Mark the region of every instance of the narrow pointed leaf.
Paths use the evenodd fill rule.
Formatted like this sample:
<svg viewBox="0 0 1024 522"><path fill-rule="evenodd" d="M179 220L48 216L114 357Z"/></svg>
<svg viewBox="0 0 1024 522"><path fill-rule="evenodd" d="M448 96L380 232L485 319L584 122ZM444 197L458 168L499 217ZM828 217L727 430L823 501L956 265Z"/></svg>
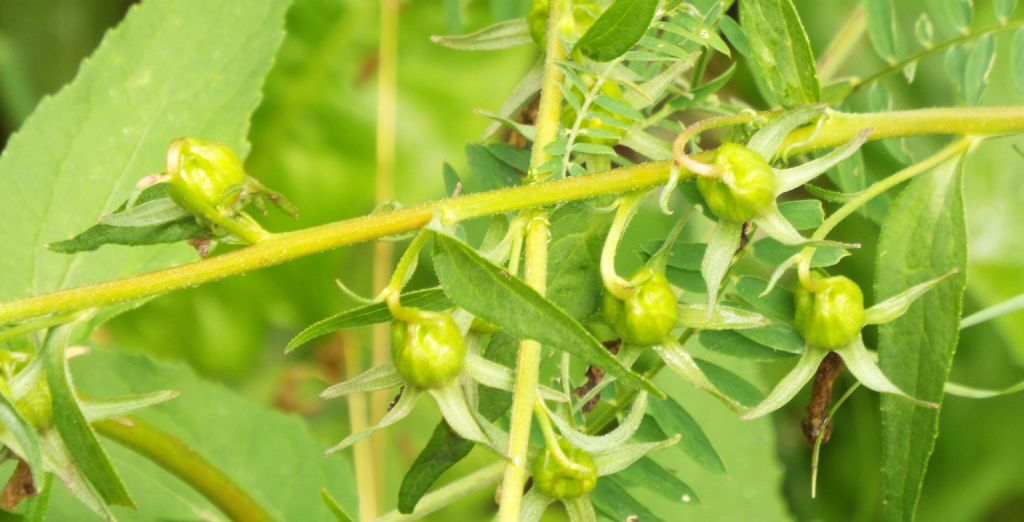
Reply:
<svg viewBox="0 0 1024 522"><path fill-rule="evenodd" d="M805 199L801 200L791 200L778 203L777 207L782 216L794 226L798 230L817 229L824 221L825 214L822 202L815 199Z"/></svg>
<svg viewBox="0 0 1024 522"><path fill-rule="evenodd" d="M563 436L573 445L591 453L607 451L625 444L634 434L643 420L646 411L647 401L647 393L640 392L631 407L630 411L616 428L605 434L596 436L582 433L559 416L549 412L549 416Z"/></svg>
<svg viewBox="0 0 1024 522"><path fill-rule="evenodd" d="M345 438L341 442L327 450L326 454L329 455L346 448L368 437L374 433L391 425L403 419L410 414L418 399L421 394L421 392L410 386L406 386L403 390L400 398L385 416L381 419L377 425L352 434Z"/></svg>
<svg viewBox="0 0 1024 522"><path fill-rule="evenodd" d="M773 361L791 359L794 354L769 347L741 335L737 331L701 331L698 337L700 344L710 351L737 358L758 361Z"/></svg>
<svg viewBox="0 0 1024 522"><path fill-rule="evenodd" d="M713 310L715 304L724 279L733 257L739 246L743 228L743 224L721 220L716 226L709 241L701 266L701 272L707 289L708 307Z"/></svg>
<svg viewBox="0 0 1024 522"><path fill-rule="evenodd" d="M392 316L385 302L380 302L349 309L327 318L321 320L305 328L290 341L285 349L287 353L314 339L340 330L390 321ZM436 311L452 307L451 301L446 298L443 291L439 287L409 292L403 295L401 299L402 304L406 306Z"/></svg>
<svg viewBox="0 0 1024 522"><path fill-rule="evenodd" d="M679 315L678 324L690 328L701 330L726 330L756 328L771 325L771 320L757 313L733 307L718 305L709 315L707 306L701 305L681 305L679 309Z"/></svg>
<svg viewBox="0 0 1024 522"><path fill-rule="evenodd" d="M531 490L524 495L521 502L519 517L519 522L539 522L549 505L553 503L555 499L540 492L535 488L531 488Z"/></svg>
<svg viewBox="0 0 1024 522"><path fill-rule="evenodd" d="M751 137L746 146L761 155L765 160L770 161L779 154L779 150L785 138L794 130L810 123L825 113L822 106L808 106L794 109L783 114L772 120Z"/></svg>
<svg viewBox="0 0 1024 522"><path fill-rule="evenodd" d="M980 38L974 45L969 54L966 63L964 88L963 92L965 100L971 105L976 105L980 103L989 79L995 60L995 37L990 34Z"/></svg>
<svg viewBox="0 0 1024 522"><path fill-rule="evenodd" d="M868 128L861 131L851 140L820 157L795 167L775 171L778 185L776 192L777 195L797 189L830 169L840 162L853 155L867 140L872 130Z"/></svg>
<svg viewBox="0 0 1024 522"><path fill-rule="evenodd" d="M512 392L514 387L515 375L512 369L500 364L492 362L475 354L470 353L466 354L465 370L466 374L479 383L489 387L498 389L508 392ZM538 386L538 392L543 399L559 402L568 402L569 398L563 393L545 386Z"/></svg>
<svg viewBox="0 0 1024 522"><path fill-rule="evenodd" d="M96 490L106 503L130 506L134 504L106 453L100 445L92 428L83 414L73 388L65 357L66 344L76 325L73 323L53 329L47 338L44 352L47 380L52 398L54 422L75 465Z"/></svg>
<svg viewBox="0 0 1024 522"><path fill-rule="evenodd" d="M700 505L700 500L695 491L673 473L666 469L651 457L642 457L627 468L617 473L614 478L631 487L637 487L646 489L674 503L681 503L691 505Z"/></svg>
<svg viewBox="0 0 1024 522"><path fill-rule="evenodd" d="M1001 389L984 389L971 387L964 385L947 381L945 385L945 393L949 395L954 395L958 397L976 399L985 399L1012 394L1024 391L1024 380L1014 385Z"/></svg>
<svg viewBox="0 0 1024 522"><path fill-rule="evenodd" d="M778 382L766 398L756 406L743 415L743 420L751 420L771 413L783 407L798 394L813 377L822 359L827 355L827 351L812 349L806 349L793 369Z"/></svg>
<svg viewBox="0 0 1024 522"><path fill-rule="evenodd" d="M881 58L890 63L895 63L902 52L902 44L898 27L895 7L895 3L890 0L866 0L864 4L868 21L867 26L871 43L875 50Z"/></svg>
<svg viewBox="0 0 1024 522"><path fill-rule="evenodd" d="M801 247L785 245L773 238L767 237L754 243L752 252L754 256L770 265L782 265L788 262L801 251ZM834 247L821 247L815 249L810 266L814 268L822 268L836 265L851 253L845 249ZM791 267L792 263L786 267Z"/></svg>
<svg viewBox="0 0 1024 522"><path fill-rule="evenodd" d="M349 380L334 385L324 390L319 396L324 399L330 399L343 396L352 393L372 391L401 386L403 380L394 366L390 363L379 367L373 368Z"/></svg>
<svg viewBox="0 0 1024 522"><path fill-rule="evenodd" d="M455 238L439 234L435 238L434 264L439 279L448 297L458 305L484 320L499 326L505 331L521 339L532 339L550 347L563 350L601 368L622 381L648 390L660 397L662 393L650 381L626 368L597 340L563 310L517 278L482 258L474 250ZM503 306L493 306L499 302Z"/></svg>
<svg viewBox="0 0 1024 522"><path fill-rule="evenodd" d="M694 461L706 469L715 473L724 474L726 470L724 463L701 427L685 409L673 399L669 398L665 400L653 400L648 404L649 413L665 433L671 435L679 435L681 439L678 448L688 455Z"/></svg>
<svg viewBox="0 0 1024 522"><path fill-rule="evenodd" d="M82 412L89 423L129 414L141 409L166 402L177 397L179 393L173 389L126 397L91 401L82 401L81 406Z"/></svg>
<svg viewBox="0 0 1024 522"><path fill-rule="evenodd" d="M876 358L864 345L862 339L858 337L851 344L839 349L834 350L843 360L847 369L862 385L876 392L896 395L928 408L938 409L938 403L921 400L911 396L894 384L882 371L876 362Z"/></svg>
<svg viewBox="0 0 1024 522"><path fill-rule="evenodd" d="M915 301L946 278L955 274L957 269L939 277L914 286L879 303L865 310L865 324L880 324L890 322L903 315Z"/></svg>
<svg viewBox="0 0 1024 522"><path fill-rule="evenodd" d="M438 35L430 37L433 43L452 49L467 51L485 51L506 49L533 43L525 17L511 20L499 22L469 34L459 35Z"/></svg>
<svg viewBox="0 0 1024 522"><path fill-rule="evenodd" d="M626 484L615 475L611 475L598 480L597 486L589 495L597 510L611 520L624 521L633 518L641 521L654 520L662 520L658 516L651 512L645 505L630 494L626 488Z"/></svg>
<svg viewBox="0 0 1024 522"><path fill-rule="evenodd" d="M960 328L964 329L999 317L1008 314L1024 309L1024 294L1022 294L993 305L963 318L960 323Z"/></svg>
<svg viewBox="0 0 1024 522"><path fill-rule="evenodd" d="M716 387L740 404L749 407L755 405L764 399L765 395L761 390L742 377L718 365L706 360L695 358L695 362L701 370Z"/></svg>
<svg viewBox="0 0 1024 522"><path fill-rule="evenodd" d="M465 395L457 382L453 381L442 388L434 390L429 390L429 394L434 398L447 424L461 437L470 441L483 442L487 441L468 405Z"/></svg>
<svg viewBox="0 0 1024 522"><path fill-rule="evenodd" d="M739 403L734 399L717 388L706 375L691 355L680 344L672 342L661 345L656 345L652 347L670 369L674 371L692 385L710 393L731 408L737 411L739 410Z"/></svg>
<svg viewBox="0 0 1024 522"><path fill-rule="evenodd" d="M0 424L7 430L18 446L15 452L26 462L32 474L34 484L38 489L42 484L44 475L39 437L33 427L17 410L16 406L9 400L5 394L0 393Z"/></svg>
<svg viewBox="0 0 1024 522"><path fill-rule="evenodd" d="M187 211L179 206L168 196L138 204L130 209L99 217L99 223L106 225L118 227L138 227L160 225L172 222L190 215Z"/></svg>
<svg viewBox="0 0 1024 522"><path fill-rule="evenodd" d="M651 452L678 444L681 438L679 434L664 440L653 442L634 444L628 443L618 447L592 454L598 474L602 476L615 474L628 468Z"/></svg>
<svg viewBox="0 0 1024 522"><path fill-rule="evenodd" d="M945 280L925 295L898 320L879 326L878 348L879 364L885 375L904 391L925 401L940 402L957 344L965 278L967 246L962 193L962 174L956 170L956 162L951 162L913 180L897 198L884 221L879 241L876 277L874 295L893 295L925 280L938 277L958 268L959 273ZM913 520L928 461L933 449L938 427L938 411L921 408L898 397L882 396L881 401L882 429L882 461L885 517L889 520Z"/></svg>
<svg viewBox="0 0 1024 522"><path fill-rule="evenodd" d="M749 41L755 74L765 86L765 94L771 104L792 107L819 102L820 88L816 73L815 59L806 33L792 0L748 0L740 3L740 24Z"/></svg>
<svg viewBox="0 0 1024 522"><path fill-rule="evenodd" d="M600 62L610 61L624 54L632 48L647 31L658 4L658 0L617 0L607 8L582 37L577 41L576 46L585 56Z"/></svg>
<svg viewBox="0 0 1024 522"><path fill-rule="evenodd" d="M597 516L595 512L594 507L588 495L581 495L583 496L563 500L564 505L570 522L597 522Z"/></svg>

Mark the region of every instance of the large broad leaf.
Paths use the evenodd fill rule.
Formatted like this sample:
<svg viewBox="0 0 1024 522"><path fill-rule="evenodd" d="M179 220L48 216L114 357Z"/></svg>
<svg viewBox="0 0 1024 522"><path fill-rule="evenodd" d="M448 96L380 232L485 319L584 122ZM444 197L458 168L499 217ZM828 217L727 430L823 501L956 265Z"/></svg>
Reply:
<svg viewBox="0 0 1024 522"><path fill-rule="evenodd" d="M479 317L500 327L507 332L521 339L532 339L550 347L570 353L604 370L618 379L646 389L660 397L661 393L650 381L631 371L609 353L606 348L563 310L517 278L486 260L460 240L438 233L435 238L434 264L437 275L446 293L452 301Z"/></svg>
<svg viewBox="0 0 1024 522"><path fill-rule="evenodd" d="M337 457L323 458L325 446L316 441L305 424L298 419L249 402L220 385L205 381L185 367L154 362L148 358L101 350L70 361L77 388L87 396L116 396L133 395L158 389L180 390L180 396L174 400L139 412L138 417L182 441L232 479L276 520L330 521L335 519L320 498L320 488L324 486L350 515L356 512L355 484L348 464ZM189 486L154 464L118 444L103 440L138 507L138 511L114 507L118 520L221 520L219 511ZM58 485L54 489L49 518L55 520L81 520L84 508Z"/></svg>
<svg viewBox="0 0 1024 522"><path fill-rule="evenodd" d="M880 237L875 292L878 300L890 297L914 285L959 269L959 274L949 278L918 300L903 317L879 328L879 360L881 368L891 380L910 395L928 401L940 402L958 340L962 300L965 285L966 241L962 195L962 177L953 162L913 181L897 199L884 223ZM885 516L887 520L913 520L927 465L937 436L939 411L919 407L898 397L885 395L881 400L882 426L882 451L885 498Z"/></svg>
<svg viewBox="0 0 1024 522"><path fill-rule="evenodd" d="M594 23L575 45L584 55L597 61L609 61L624 54L637 43L647 30L658 5L658 0L616 0Z"/></svg>
<svg viewBox="0 0 1024 522"><path fill-rule="evenodd" d="M53 97L43 101L17 134L11 137L0 159L0 233L4 238L4 255L0 257L0 300L122 276L194 257L190 248L182 245L139 248L106 247L98 251L70 256L46 250L45 243L69 238L124 201L139 178L163 170L167 145L172 139L186 135L223 142L244 156L249 116L259 102L261 85L280 41L288 0L274 0L252 4L190 0L151 0L133 8L118 28L108 33L95 53L84 63L74 81Z"/></svg>
<svg viewBox="0 0 1024 522"><path fill-rule="evenodd" d="M743 29L750 41L753 57L752 63L756 76L764 87L766 97L774 105L789 107L819 102L820 88L816 73L814 56L804 27L791 0L744 0L741 4L740 20Z"/></svg>

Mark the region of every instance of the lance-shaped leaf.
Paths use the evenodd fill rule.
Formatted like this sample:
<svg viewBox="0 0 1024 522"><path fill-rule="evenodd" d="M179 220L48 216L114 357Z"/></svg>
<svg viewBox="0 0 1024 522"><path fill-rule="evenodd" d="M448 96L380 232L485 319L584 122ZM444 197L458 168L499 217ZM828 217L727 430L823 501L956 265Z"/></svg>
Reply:
<svg viewBox="0 0 1024 522"><path fill-rule="evenodd" d="M491 361L472 353L467 353L465 363L465 373L478 383L507 392L512 392L514 388L515 374L511 369L505 366ZM543 399L559 402L568 402L569 398L563 393L546 386L538 386L538 392Z"/></svg>
<svg viewBox="0 0 1024 522"><path fill-rule="evenodd" d="M856 153L867 140L873 129L867 128L861 131L850 141L820 157L795 167L775 170L777 183L776 194L777 195L797 189L830 169L837 164Z"/></svg>
<svg viewBox="0 0 1024 522"><path fill-rule="evenodd" d="M764 87L766 97L774 104L790 107L819 102L820 88L816 73L815 61L808 38L792 0L746 0L740 4L740 22L752 50L752 64L756 70L755 76Z"/></svg>
<svg viewBox="0 0 1024 522"><path fill-rule="evenodd" d="M145 394L109 399L82 401L81 406L82 412L86 419L90 423L115 417L127 415L144 408L166 402L177 397L179 393L174 390L165 390Z"/></svg>
<svg viewBox="0 0 1024 522"><path fill-rule="evenodd" d="M602 435L589 435L582 433L559 416L548 411L549 417L563 435L572 445L591 453L606 451L619 447L626 443L638 429L645 415L647 403L647 396L646 392L640 392L635 399L630 411L614 430Z"/></svg>
<svg viewBox="0 0 1024 522"><path fill-rule="evenodd" d="M348 447L355 443L368 437L374 433L395 423L401 420L410 414L418 399L422 392L411 386L406 386L403 390L400 398L377 425L349 435L339 443L326 451L326 455L330 455Z"/></svg>
<svg viewBox="0 0 1024 522"><path fill-rule="evenodd" d="M667 366L691 384L700 389L707 391L719 399L732 409L739 411L739 403L720 390L711 382L691 355L674 338L668 338L660 345L656 345L652 347Z"/></svg>
<svg viewBox="0 0 1024 522"><path fill-rule="evenodd" d="M768 235L785 245L796 246L819 246L845 248L859 248L860 244L846 243L829 240L813 240L803 237L791 223L781 214L777 208L770 208L752 221Z"/></svg>
<svg viewBox="0 0 1024 522"><path fill-rule="evenodd" d="M344 329L374 324L389 321L393 318L385 302L379 302L349 309L319 321L305 328L290 341L285 349L287 353L316 338ZM446 298L443 291L438 288L423 289L402 294L401 301L404 306L419 308L434 311L444 310L453 306L452 302Z"/></svg>
<svg viewBox="0 0 1024 522"><path fill-rule="evenodd" d="M555 499L543 493L539 492L537 488L532 488L523 496L519 514L519 522L539 522L544 513L549 505L556 501Z"/></svg>
<svg viewBox="0 0 1024 522"><path fill-rule="evenodd" d="M607 8L582 37L578 41L576 46L585 56L600 62L610 61L624 54L632 48L647 31L658 5L658 0L617 0Z"/></svg>
<svg viewBox="0 0 1024 522"><path fill-rule="evenodd" d="M819 365L828 352L824 350L806 348L795 366L783 379L779 381L773 389L763 401L743 415L742 420L752 420L770 413L779 409L789 402L804 386L815 374Z"/></svg>
<svg viewBox="0 0 1024 522"><path fill-rule="evenodd" d="M756 328L770 325L773 321L757 313L734 307L720 305L709 311L708 307L703 305L679 305L678 324L690 328L701 330L726 330Z"/></svg>
<svg viewBox="0 0 1024 522"><path fill-rule="evenodd" d="M516 19L499 22L469 34L461 35L436 35L431 37L431 42L451 49L469 51L485 51L506 49L528 44L532 42L527 22L525 18Z"/></svg>
<svg viewBox="0 0 1024 522"><path fill-rule="evenodd" d="M865 324L879 324L891 322L906 313L912 304L919 298L946 278L957 273L959 269L955 269L943 275L912 287L865 310Z"/></svg>
<svg viewBox="0 0 1024 522"><path fill-rule="evenodd" d="M570 522L597 522L597 516L592 503L588 495L583 495L578 497L563 499L562 501Z"/></svg>
<svg viewBox="0 0 1024 522"><path fill-rule="evenodd" d="M731 265L733 257L739 247L744 224L720 220L713 231L701 264L701 271L707 290L709 312L713 309L723 281L728 270Z"/></svg>
<svg viewBox="0 0 1024 522"><path fill-rule="evenodd" d="M953 382L947 381L944 388L946 394L953 395L964 398L977 399L985 399L1017 393L1024 390L1024 380L1014 385L1001 389L984 389L971 387Z"/></svg>
<svg viewBox="0 0 1024 522"><path fill-rule="evenodd" d="M320 394L320 398L329 399L339 397L352 393L373 391L395 387L400 385L404 382L397 370L391 363L370 369L347 381L336 384L326 389Z"/></svg>
<svg viewBox="0 0 1024 522"><path fill-rule="evenodd" d="M434 266L447 296L458 305L484 320L499 326L515 337L535 340L547 346L565 351L597 366L624 382L646 389L660 397L664 395L650 381L627 368L577 322L557 306L519 279L484 259L460 240L437 233L435 240Z"/></svg>
<svg viewBox="0 0 1024 522"><path fill-rule="evenodd" d="M37 489L42 485L41 481L44 475L39 437L32 425L20 414L15 406L4 393L0 393L0 423L6 430L12 441L4 441L5 445L25 461L31 471L33 482Z"/></svg>
<svg viewBox="0 0 1024 522"><path fill-rule="evenodd" d="M692 459L707 470L720 474L726 471L724 463L700 426L686 410L674 400L670 398L665 400L651 400L648 407L650 414L663 431L667 434L674 434L680 436L682 443L677 446Z"/></svg>
<svg viewBox="0 0 1024 522"><path fill-rule="evenodd" d="M106 453L100 445L92 428L83 414L73 388L65 357L66 344L77 324L72 323L55 328L47 337L44 350L40 357L45 357L46 377L52 399L54 423L74 463L107 504L135 506L123 483L111 463Z"/></svg>
<svg viewBox="0 0 1024 522"><path fill-rule="evenodd" d="M875 356L865 347L861 336L857 336L855 340L845 347L834 350L843 360L847 368L862 385L877 392L897 395L907 399L921 406L934 409L939 407L937 403L918 399L909 395L893 383L882 371L877 364Z"/></svg>
<svg viewBox="0 0 1024 522"><path fill-rule="evenodd" d="M615 474L615 478L632 487L638 487L646 489L670 501L693 505L699 504L700 500L695 491L673 473L663 467L651 457L643 457L638 460L623 470Z"/></svg>
<svg viewBox="0 0 1024 522"><path fill-rule="evenodd" d="M142 227L166 224L188 216L189 212L180 207L168 196L138 204L131 208L115 213L102 216L98 220L101 224L118 227Z"/></svg>
<svg viewBox="0 0 1024 522"><path fill-rule="evenodd" d="M40 439L44 467L56 476L80 502L90 509L105 521L112 522L116 520L108 505L97 490L83 474L81 469L75 463L59 433L55 430L51 430L44 433Z"/></svg>
<svg viewBox="0 0 1024 522"><path fill-rule="evenodd" d="M604 451L594 452L592 456L599 476L611 475L619 472L629 467L649 453L664 448L676 445L682 439L678 434L665 440L653 442L633 444L626 444Z"/></svg>
<svg viewBox="0 0 1024 522"><path fill-rule="evenodd" d="M747 147L762 156L765 160L770 161L777 155L784 140L792 131L809 123L820 117L824 112L824 106L815 105L797 108L781 115L771 121L756 132L748 141Z"/></svg>
<svg viewBox="0 0 1024 522"><path fill-rule="evenodd" d="M662 519L650 511L645 505L630 494L626 488L626 484L616 474L600 478L595 488L589 495L597 510L611 520L629 520L631 516L641 521L652 520L658 520Z"/></svg>
<svg viewBox="0 0 1024 522"><path fill-rule="evenodd" d="M453 381L441 388L427 391L435 400L447 424L462 438L472 441L487 443L488 441L477 422L475 417L467 402L465 395L457 381Z"/></svg>

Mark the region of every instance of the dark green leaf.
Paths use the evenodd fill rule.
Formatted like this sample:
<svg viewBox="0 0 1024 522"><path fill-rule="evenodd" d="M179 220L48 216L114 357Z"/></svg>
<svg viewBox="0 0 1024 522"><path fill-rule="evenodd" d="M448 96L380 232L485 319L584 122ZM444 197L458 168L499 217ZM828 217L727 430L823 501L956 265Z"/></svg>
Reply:
<svg viewBox="0 0 1024 522"><path fill-rule="evenodd" d="M773 238L768 237L753 243L753 253L755 257L771 265L779 265L800 252L803 247L784 245ZM845 257L851 255L844 249L833 247L818 247L811 259L811 266L816 268L833 266Z"/></svg>
<svg viewBox="0 0 1024 522"><path fill-rule="evenodd" d="M585 204L570 204L560 208L551 217L551 234L553 239L549 246L548 288L546 294L549 299L576 319L583 319L593 314L598 308L603 290L598 260L612 219L612 213L591 212Z"/></svg>
<svg viewBox="0 0 1024 522"><path fill-rule="evenodd" d="M658 521L664 519L650 512L645 505L632 496L627 490L623 480L617 475L600 477L595 488L589 495L597 511L603 514L612 520L628 520L632 517L644 521Z"/></svg>
<svg viewBox="0 0 1024 522"><path fill-rule="evenodd" d="M688 270L684 270L669 266L665 274L670 283L687 291L698 293L706 293L707 289L702 274L698 271Z"/></svg>
<svg viewBox="0 0 1024 522"><path fill-rule="evenodd" d="M960 273L948 278L918 300L904 316L879 328L879 364L884 373L907 394L926 401L940 402L957 343L965 278L967 248L962 195L962 176L953 161L914 180L896 200L883 226L879 241L875 293L878 300L890 297L914 285L958 269ZM913 519L927 464L937 436L939 411L917 406L898 397L885 395L881 400L882 430L882 459L885 498L883 502L886 520L908 521Z"/></svg>
<svg viewBox="0 0 1024 522"><path fill-rule="evenodd" d="M390 321L392 316L386 303L380 302L349 309L319 321L305 328L291 340L285 348L285 353L289 352L314 339L340 330ZM406 293L401 296L402 305L436 311L446 309L453 306L440 288L431 288Z"/></svg>
<svg viewBox="0 0 1024 522"><path fill-rule="evenodd" d="M497 155L487 146L480 144L473 143L465 145L465 153L469 167L467 175L461 176L464 194L479 192L497 189L518 184L520 180L520 171L513 167L501 157Z"/></svg>
<svg viewBox="0 0 1024 522"><path fill-rule="evenodd" d="M21 455L29 467L37 487L42 485L41 481L44 476L39 438L34 428L18 411L14 404L9 400L5 394L0 393L0 423L13 437L21 448Z"/></svg>
<svg viewBox="0 0 1024 522"><path fill-rule="evenodd" d="M100 445L92 428L85 419L75 394L66 362L65 349L69 338L76 325L72 323L55 329L48 335L44 351L47 381L52 399L54 422L76 466L96 490L106 503L130 506L135 506L120 477L113 467L106 453Z"/></svg>
<svg viewBox="0 0 1024 522"><path fill-rule="evenodd" d="M435 270L445 292L453 302L484 320L499 326L507 332L521 339L532 339L550 347L565 351L599 367L620 380L646 389L661 398L662 392L645 378L631 371L605 349L602 344L559 307L520 280L486 260L465 244L449 236L436 234L434 260Z"/></svg>
<svg viewBox="0 0 1024 522"><path fill-rule="evenodd" d="M774 287L768 294L761 296L768 284L766 280L751 276L743 276L735 283L735 288L739 296L756 311L779 322L791 322L795 314L794 298L791 292L778 286Z"/></svg>
<svg viewBox="0 0 1024 522"><path fill-rule="evenodd" d="M739 335L777 351L793 354L799 354L803 352L804 348L804 342L802 336L792 327L787 324L781 323L775 323L765 327L750 329L736 330Z"/></svg>
<svg viewBox="0 0 1024 522"><path fill-rule="evenodd" d="M722 33L739 53L746 58L750 58L752 54L749 41L739 24L732 18L728 16L724 16L718 22L718 26Z"/></svg>
<svg viewBox="0 0 1024 522"><path fill-rule="evenodd" d="M516 47L533 43L525 17L517 19L499 22L469 34L461 35L440 35L431 37L431 41L437 44L451 49L469 51L481 51L498 50ZM460 2L449 2L456 5L457 10L461 9Z"/></svg>
<svg viewBox="0 0 1024 522"><path fill-rule="evenodd" d="M94 250L106 244L115 244L132 246L179 242L194 238L208 237L208 232L191 215L169 222L160 224L141 226L117 226L109 224L97 224L68 240L51 243L46 246L52 251L68 254ZM159 183L148 188L141 193L137 201L138 205L167 198L169 185L165 183ZM122 204L112 216L123 216L126 204Z"/></svg>
<svg viewBox="0 0 1024 522"><path fill-rule="evenodd" d="M873 47L880 57L891 64L896 62L898 57L902 54L902 49L898 27L895 3L890 0L866 0L864 6L866 11L868 32Z"/></svg>
<svg viewBox="0 0 1024 522"><path fill-rule="evenodd" d="M419 501L442 474L468 455L475 444L460 437L442 420L436 427L428 442L405 474L399 491L398 510L402 513L412 513ZM512 402L511 393L486 387L479 387L479 413L488 420L494 421L508 410ZM494 336L489 344L485 353L486 358L510 368L514 365L515 355L518 348L518 341L507 334L499 333Z"/></svg>
<svg viewBox="0 0 1024 522"><path fill-rule="evenodd" d="M691 505L698 505L701 501L694 491L674 474L666 469L649 457L643 457L625 469L613 475L622 483L630 487L647 489L662 497L675 503L680 502Z"/></svg>
<svg viewBox="0 0 1024 522"><path fill-rule="evenodd" d="M698 423L691 417L687 411L672 398L664 400L652 400L648 402L649 413L667 435L672 436L677 434L681 436L678 447L697 463L706 469L718 473L726 473L726 468L720 457Z"/></svg>
<svg viewBox="0 0 1024 522"><path fill-rule="evenodd" d="M765 95L773 105L781 105L787 108L819 102L820 89L816 73L815 62L808 38L792 0L746 0L740 3L740 23L749 40L753 56L752 64L756 70L755 74L766 87Z"/></svg>
<svg viewBox="0 0 1024 522"><path fill-rule="evenodd" d="M733 357L758 361L773 361L793 358L793 354L776 350L747 338L734 331L714 331L706 330L701 331L698 338L702 346L714 352Z"/></svg>
<svg viewBox="0 0 1024 522"><path fill-rule="evenodd" d="M690 243L678 242L673 245L668 257L668 266L690 271L699 271L706 251L707 245L703 243ZM645 260L651 257L661 247L662 241L655 240L647 242L642 246L641 255Z"/></svg>
<svg viewBox="0 0 1024 522"><path fill-rule="evenodd" d="M706 360L694 358L698 365L712 383L720 390L745 406L754 406L763 400L765 396L761 390L741 377L730 371Z"/></svg>
<svg viewBox="0 0 1024 522"><path fill-rule="evenodd" d="M614 59L624 54L632 48L646 32L651 22L658 4L658 0L617 0L610 7L606 9L576 44L576 48L589 58L602 62Z"/></svg>
<svg viewBox="0 0 1024 522"><path fill-rule="evenodd" d="M799 230L812 229L819 227L824 221L824 210L822 204L819 200L811 199L799 200L782 202L778 206L780 212L793 226Z"/></svg>

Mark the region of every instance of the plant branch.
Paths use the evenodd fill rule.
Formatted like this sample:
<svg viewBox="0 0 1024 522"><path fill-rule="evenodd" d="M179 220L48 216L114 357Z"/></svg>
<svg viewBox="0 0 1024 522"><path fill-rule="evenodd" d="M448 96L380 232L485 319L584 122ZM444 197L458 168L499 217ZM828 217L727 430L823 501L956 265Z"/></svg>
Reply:
<svg viewBox="0 0 1024 522"><path fill-rule="evenodd" d="M421 228L439 211L461 220L650 188L664 183L669 179L670 162L662 161L615 169L606 172L467 195L369 215L291 232L275 234L259 243L228 253L180 266L93 285L67 289L0 303L0 325L46 315L105 306L195 286L337 248ZM785 141L796 145L790 152L803 153L827 148L847 142L865 127L874 127L871 140L918 135L965 134L991 136L1024 131L1024 106L996 108L943 108L860 114L831 112L827 122L816 132L814 128L797 129ZM706 159L712 157L706 153L694 157ZM684 170L682 176L692 175Z"/></svg>
<svg viewBox="0 0 1024 522"><path fill-rule="evenodd" d="M274 520L246 491L208 461L178 439L136 418L132 417L98 422L92 425L98 432L147 458L182 480L206 498L232 520L259 521L269 521Z"/></svg>
<svg viewBox="0 0 1024 522"><path fill-rule="evenodd" d="M417 504L415 511L410 514L402 514L396 511L388 513L379 518L376 522L394 522L418 520L450 505L455 502L464 498L469 494L495 484L502 475L505 465L501 461L473 472L424 496Z"/></svg>

